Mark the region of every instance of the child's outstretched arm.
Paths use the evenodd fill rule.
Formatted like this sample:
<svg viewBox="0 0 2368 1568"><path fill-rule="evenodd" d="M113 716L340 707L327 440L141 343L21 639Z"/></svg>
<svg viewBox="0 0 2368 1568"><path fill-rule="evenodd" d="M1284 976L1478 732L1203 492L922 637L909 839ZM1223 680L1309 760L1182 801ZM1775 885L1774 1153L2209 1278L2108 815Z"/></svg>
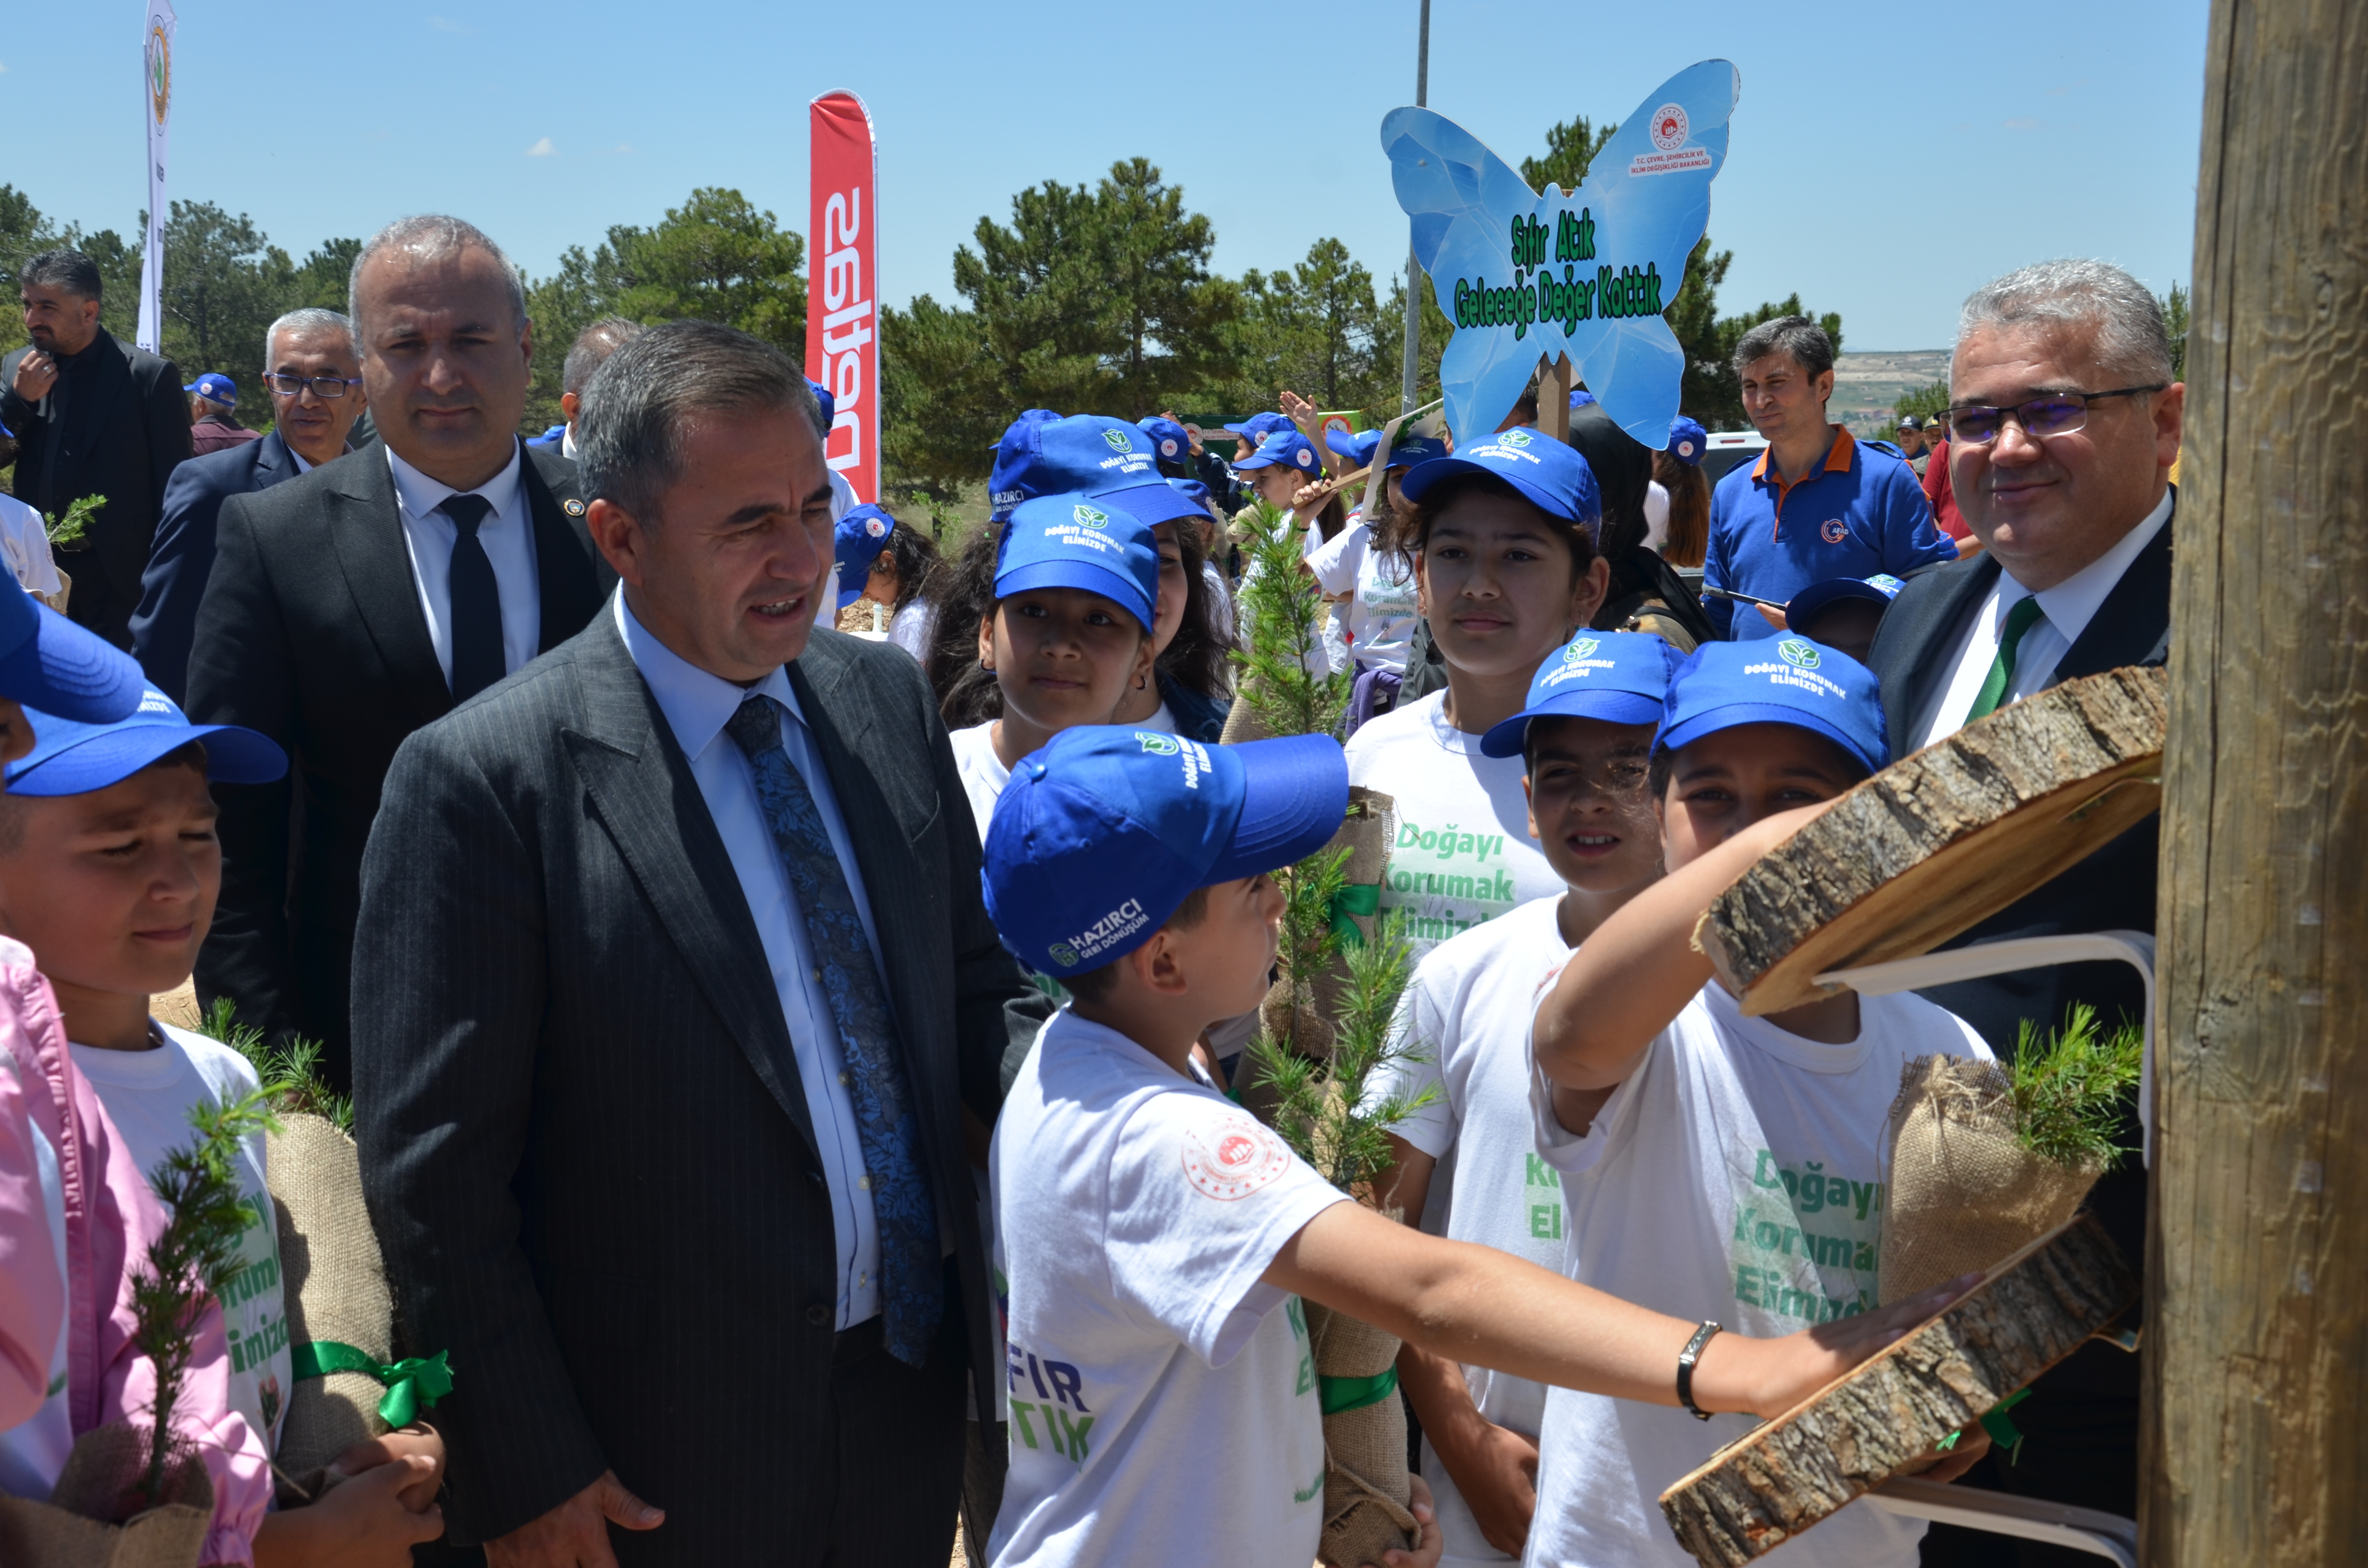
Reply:
<svg viewBox="0 0 2368 1568"><path fill-rule="evenodd" d="M1645 1050L1712 977L1711 962L1692 946L1693 926L1713 900L1763 854L1813 819L1829 801L1765 816L1632 898L1582 944L1539 1004L1532 1028L1532 1051L1540 1071L1560 1089L1588 1090L1615 1086L1632 1074Z"/></svg>
<svg viewBox="0 0 2368 1568"><path fill-rule="evenodd" d="M1262 1276L1264 1281L1383 1328L1432 1353L1548 1383L1663 1406L1679 1404L1675 1384L1678 1357L1699 1325L1632 1304L1487 1247L1431 1237L1348 1201L1323 1210L1284 1244ZM1719 1333L1702 1351L1691 1383L1694 1401L1701 1410L1776 1415L1897 1339L1976 1281L1968 1277L1880 1311L1837 1320L1777 1340Z"/></svg>

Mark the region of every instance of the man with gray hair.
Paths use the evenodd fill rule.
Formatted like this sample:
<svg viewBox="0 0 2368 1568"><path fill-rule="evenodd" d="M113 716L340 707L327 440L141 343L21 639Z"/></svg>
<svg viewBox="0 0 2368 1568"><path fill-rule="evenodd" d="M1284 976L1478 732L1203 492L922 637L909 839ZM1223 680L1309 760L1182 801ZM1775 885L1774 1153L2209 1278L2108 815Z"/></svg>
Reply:
<svg viewBox="0 0 2368 1568"><path fill-rule="evenodd" d="M416 1351L448 1350L461 1376L435 1415L450 1444L451 1528L500 1568L611 1568L616 1563L755 1563L943 1568L963 1464L965 1389L991 1412L1004 1368L966 1144L995 1122L1005 1078L1048 1008L1002 948L982 904L980 844L930 687L906 654L813 624L836 560L828 479L812 392L786 355L732 327L686 321L652 328L620 348L590 383L580 427L591 530L622 585L587 629L523 675L404 743L367 857L354 974L355 1106L366 1192Z"/></svg>
<svg viewBox="0 0 2368 1568"><path fill-rule="evenodd" d="M2180 450L2184 388L2174 381L2165 321L2154 294L2123 269L2097 260L2063 260L2027 267L1989 283L1964 301L1951 369L1945 456L1953 494L1982 552L1907 582L1887 612L1866 661L1878 677L1895 751L1904 754L2058 682L2129 665L2162 662L2167 653L2176 493L2168 477ZM2133 1517L2136 1506L2137 1359L2097 1341L2044 1379L2013 1415L2025 1438L2018 1460L1994 1471L2006 1489ZM2153 818L1953 943L2117 929L2153 931L2156 905L2157 819ZM2051 966L1932 990L1925 994L1974 1024L2002 1060L2012 1060L2026 1019L2044 1035L2078 1003L2093 1006L2103 1024L2145 1019L2145 991L2124 964ZM2133 1266L2142 1266L2146 1232L2146 1175L2134 1159L2100 1180L2089 1201ZM1949 1561L2017 1561L1964 1554Z"/></svg>
<svg viewBox="0 0 2368 1568"><path fill-rule="evenodd" d="M1887 448L1861 443L1826 415L1834 383L1835 350L1827 331L1803 315L1783 315L1750 328L1732 356L1746 411L1769 444L1756 463L1732 470L1713 490L1702 581L1705 610L1720 635L1743 640L1772 636L1786 625L1781 609L1761 610L1713 593L1725 590L1780 608L1809 585L1832 579L1907 574L1919 567L1955 558L1955 550L1935 528L1916 473Z"/></svg>
<svg viewBox="0 0 2368 1568"><path fill-rule="evenodd" d="M129 646L129 620L141 597L141 580L172 472L191 456L190 417L176 366L115 337L100 326L101 277L91 257L72 250L50 250L24 261L17 275L28 345L0 357L0 422L18 442L14 483L17 498L55 517L79 498L105 498L80 543L57 547L58 563L71 577L69 618L120 646Z"/></svg>
<svg viewBox="0 0 2368 1568"><path fill-rule="evenodd" d="M559 445L564 455L574 460L578 455L576 434L583 392L598 369L615 350L644 330L643 324L621 317L609 316L597 320L580 331L563 362L563 390L560 401L564 423L529 441L529 446Z"/></svg>
<svg viewBox="0 0 2368 1568"><path fill-rule="evenodd" d="M393 222L361 247L349 278L349 315L360 347L357 374L310 360L296 404L358 378L380 439L281 484L225 499L217 516L216 557L197 615L188 665L187 710L197 722L242 724L267 733L292 756L286 781L220 790L223 881L214 926L196 965L200 997L229 996L245 1020L275 1037L296 1031L322 1041L328 1080L347 1082L348 980L363 855L388 766L403 739L575 633L596 611L609 580L585 528L573 463L549 450L524 451L518 439L533 346L518 275L496 244L469 223L427 215ZM322 426L318 456L333 457Z"/></svg>
<svg viewBox="0 0 2368 1568"><path fill-rule="evenodd" d="M367 403L360 382L359 352L349 318L333 311L314 308L288 312L270 324L265 339L263 381L273 403L275 428L257 438L194 458L178 468L166 489L162 517L142 581L142 601L131 622L133 653L151 681L178 703L185 698L188 658L197 616L213 564L218 513L228 496L260 492L345 454L349 431Z"/></svg>

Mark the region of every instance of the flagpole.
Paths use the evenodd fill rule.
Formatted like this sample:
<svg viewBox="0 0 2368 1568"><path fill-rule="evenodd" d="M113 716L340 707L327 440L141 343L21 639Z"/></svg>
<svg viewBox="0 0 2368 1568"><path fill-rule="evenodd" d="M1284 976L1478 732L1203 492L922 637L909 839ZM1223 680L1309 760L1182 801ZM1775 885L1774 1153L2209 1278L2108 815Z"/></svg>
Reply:
<svg viewBox="0 0 2368 1568"><path fill-rule="evenodd" d="M1420 297L1421 275L1410 239L1406 279L1401 400L1401 414L1414 410L1417 400L1417 376L1419 355ZM1427 108L1428 48L1430 0L1420 0L1416 106Z"/></svg>

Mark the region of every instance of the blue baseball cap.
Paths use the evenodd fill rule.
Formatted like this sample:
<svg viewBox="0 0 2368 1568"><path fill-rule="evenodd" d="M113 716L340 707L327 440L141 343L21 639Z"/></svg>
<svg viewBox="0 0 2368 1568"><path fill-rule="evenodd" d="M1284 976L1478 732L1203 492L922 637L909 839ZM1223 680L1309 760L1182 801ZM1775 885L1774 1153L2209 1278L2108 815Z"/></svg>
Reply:
<svg viewBox="0 0 2368 1568"><path fill-rule="evenodd" d="M1794 629L1834 603L1848 599L1859 599L1886 608L1905 585L1902 580L1886 573L1863 579L1838 578L1820 581L1798 591L1784 607L1787 622Z"/></svg>
<svg viewBox="0 0 2368 1568"><path fill-rule="evenodd" d="M1045 419L1023 416L1009 427L998 446L990 478L991 521L1004 522L1021 501L1071 493L1089 494L1161 483L1153 438L1143 429L1126 421L1100 415L1080 415Z"/></svg>
<svg viewBox="0 0 2368 1568"><path fill-rule="evenodd" d="M1279 431L1295 428L1289 418L1278 412L1269 411L1253 415L1242 422L1224 425L1223 429L1250 437L1253 442L1261 441L1267 437Z"/></svg>
<svg viewBox="0 0 2368 1568"><path fill-rule="evenodd" d="M228 377L218 372L207 372L199 376L195 381L185 386L183 390L218 403L235 404L238 395L234 382Z"/></svg>
<svg viewBox="0 0 2368 1568"><path fill-rule="evenodd" d="M1587 461L1574 448L1531 426L1498 431L1478 445L1419 463L1401 482L1406 498L1418 501L1432 485L1462 472L1484 472L1508 482L1517 491L1550 515L1584 526L1591 539L1600 540L1601 507L1597 481Z"/></svg>
<svg viewBox="0 0 2368 1568"><path fill-rule="evenodd" d="M808 378L808 384L817 400L820 407L822 421L826 429L835 422L835 399L831 392L823 382Z"/></svg>
<svg viewBox="0 0 2368 1568"><path fill-rule="evenodd" d="M178 706L152 686L142 690L132 712L109 723L82 722L46 713L31 713L36 741L31 753L7 767L7 792L25 796L53 797L86 793L110 787L193 741L205 743L209 780L236 784L268 783L282 778L288 770L288 756L278 744L258 732L234 725L191 725Z"/></svg>
<svg viewBox="0 0 2368 1568"><path fill-rule="evenodd" d="M1166 482L1170 488L1191 502L1198 515L1203 517L1208 517L1212 499L1208 486L1201 481L1193 479L1171 478Z"/></svg>
<svg viewBox="0 0 2368 1568"><path fill-rule="evenodd" d="M1144 944L1195 889L1270 870L1301 859L1329 843L1345 819L1348 771L1341 745L1328 735L1302 735L1213 746L1169 734L1121 726L1077 726L1064 731L1015 767L987 828L982 878L986 910L1004 944L1028 967L1057 978L1101 967Z"/></svg>
<svg viewBox="0 0 2368 1568"><path fill-rule="evenodd" d="M1393 444L1387 464L1393 470L1406 468L1449 454L1447 446L1440 440L1410 432L1404 432Z"/></svg>
<svg viewBox="0 0 2368 1568"><path fill-rule="evenodd" d="M1574 410L1597 403L1598 399L1592 392L1583 388L1573 388L1568 396L1568 407Z"/></svg>
<svg viewBox="0 0 2368 1568"><path fill-rule="evenodd" d="M1585 631L1542 664L1532 678L1524 710L1487 730L1480 749L1488 757L1521 756L1530 722L1539 718L1580 718L1617 724L1657 724L1663 718L1668 680L1677 662L1674 650L1661 638L1650 633Z"/></svg>
<svg viewBox="0 0 2368 1568"><path fill-rule="evenodd" d="M1153 438L1157 456L1161 460L1182 463L1190 457L1190 437L1189 432L1178 423L1162 416L1146 416L1136 422L1139 427Z"/></svg>
<svg viewBox="0 0 2368 1568"><path fill-rule="evenodd" d="M1236 461L1233 466L1237 471L1247 471L1271 466L1288 466L1311 475L1321 473L1322 465L1312 442L1295 428L1286 428L1267 436L1249 457Z"/></svg>
<svg viewBox="0 0 2368 1568"><path fill-rule="evenodd" d="M1796 635L1781 634L1771 640L1705 642L1670 676L1666 712L1654 748L1676 749L1727 728L1754 723L1782 723L1813 731L1836 743L1873 772L1882 770L1891 759L1876 677L1855 659Z"/></svg>
<svg viewBox="0 0 2368 1568"><path fill-rule="evenodd" d="M1160 564L1149 525L1104 499L1074 492L1024 500L1012 512L993 585L998 600L1032 588L1063 587L1089 591L1110 598L1136 618L1149 633L1153 630Z"/></svg>
<svg viewBox="0 0 2368 1568"><path fill-rule="evenodd" d="M1182 482L1162 479L1153 483L1093 493L1093 499L1119 508L1147 527L1188 519L1201 521L1209 517L1205 507L1174 486Z"/></svg>
<svg viewBox="0 0 2368 1568"><path fill-rule="evenodd" d="M850 508L836 525L835 557L838 571L839 589L836 607L843 610L862 596L864 580L868 577L871 563L887 545L896 520L877 505L864 504ZM845 586L850 580L857 585L853 587Z"/></svg>
<svg viewBox="0 0 2368 1568"><path fill-rule="evenodd" d="M66 722L106 722L122 719L138 710L146 681L137 664L126 653L36 600L9 574L0 573L0 696Z"/></svg>
<svg viewBox="0 0 2368 1568"><path fill-rule="evenodd" d="M1671 422L1668 449L1671 456L1690 466L1699 466L1707 449L1707 433L1701 424L1691 417L1681 415Z"/></svg>
<svg viewBox="0 0 2368 1568"><path fill-rule="evenodd" d="M1352 467L1369 467L1381 440L1382 433L1379 429L1353 432L1335 427L1325 430L1325 441L1329 449L1349 460Z"/></svg>

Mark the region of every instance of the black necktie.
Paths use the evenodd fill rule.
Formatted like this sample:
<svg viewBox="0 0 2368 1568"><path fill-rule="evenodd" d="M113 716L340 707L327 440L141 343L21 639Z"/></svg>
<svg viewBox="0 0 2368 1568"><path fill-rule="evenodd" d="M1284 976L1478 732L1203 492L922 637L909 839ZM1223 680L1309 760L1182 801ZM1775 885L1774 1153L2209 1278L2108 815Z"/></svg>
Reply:
<svg viewBox="0 0 2368 1568"><path fill-rule="evenodd" d="M449 578L451 691L456 704L499 681L507 673L497 584L491 562L478 537L479 527L493 508L487 498L472 494L453 494L437 508L454 520L457 533L450 558Z"/></svg>

